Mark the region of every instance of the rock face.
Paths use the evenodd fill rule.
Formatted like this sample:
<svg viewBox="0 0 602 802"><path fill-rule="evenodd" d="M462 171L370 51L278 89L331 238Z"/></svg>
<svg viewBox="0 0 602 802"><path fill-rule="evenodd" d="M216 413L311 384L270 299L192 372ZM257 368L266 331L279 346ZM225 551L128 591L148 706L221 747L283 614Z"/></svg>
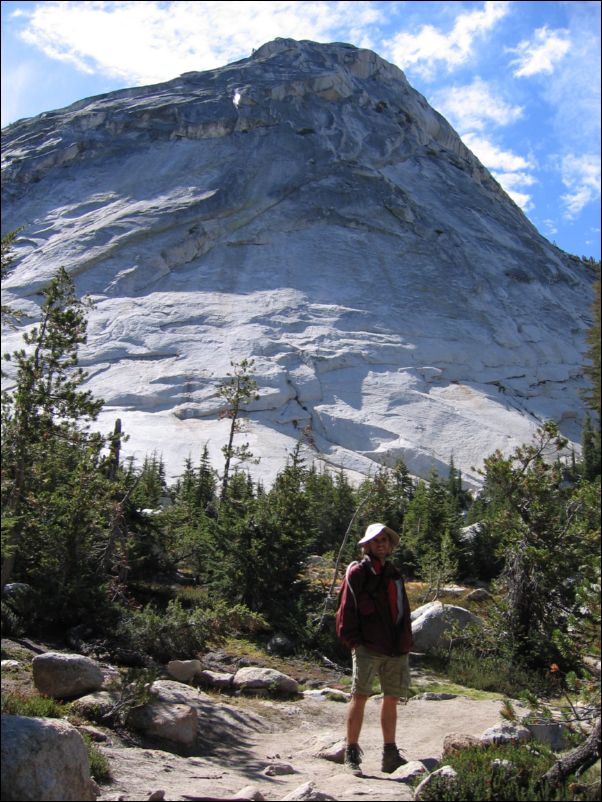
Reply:
<svg viewBox="0 0 602 802"><path fill-rule="evenodd" d="M427 477L432 467L444 473L451 454L469 484L479 483L473 468L497 447L506 452L529 438L540 421L554 417L567 437L579 442L580 376L593 281L582 264L543 239L444 120L408 83L400 70L371 52L348 45L279 39L262 46L247 59L204 73L187 73L167 83L106 94L9 126L4 132L2 231L21 227L14 273L5 283L8 300L35 316L41 287L62 264L74 275L78 291L96 301L80 363L89 371L88 387L107 403L100 424L109 432L116 417L122 418L130 453L162 452L170 475L180 473L186 456L197 456L205 443L218 466L229 422L219 418L223 402L215 390L231 369L230 361L253 357L260 398L251 404L247 441L260 462L252 471L270 481L300 438L320 459L361 475L403 457L411 473ZM15 333L7 335L5 351L21 345Z"/></svg>

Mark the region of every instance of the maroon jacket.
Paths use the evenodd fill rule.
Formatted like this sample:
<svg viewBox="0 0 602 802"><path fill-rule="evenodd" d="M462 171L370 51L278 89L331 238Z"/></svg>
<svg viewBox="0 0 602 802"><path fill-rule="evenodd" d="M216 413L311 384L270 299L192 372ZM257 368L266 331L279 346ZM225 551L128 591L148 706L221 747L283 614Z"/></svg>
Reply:
<svg viewBox="0 0 602 802"><path fill-rule="evenodd" d="M336 631L339 638L350 650L360 644L375 652L385 655L398 656L409 652L412 644L411 619L411 612L402 576L392 563L386 561L380 573L375 572L370 556L366 555L361 562L351 563L347 570L342 586L336 617ZM390 582L394 583L397 600L398 619L394 622L389 597L389 586Z"/></svg>

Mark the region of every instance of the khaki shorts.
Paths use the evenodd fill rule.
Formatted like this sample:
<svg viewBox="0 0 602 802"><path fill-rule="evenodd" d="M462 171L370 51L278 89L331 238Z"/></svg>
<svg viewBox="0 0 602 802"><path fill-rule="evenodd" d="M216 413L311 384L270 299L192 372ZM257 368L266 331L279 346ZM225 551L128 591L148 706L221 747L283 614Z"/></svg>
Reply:
<svg viewBox="0 0 602 802"><path fill-rule="evenodd" d="M371 695L373 691L373 680L378 676L382 692L384 696L408 697L410 681L409 654L393 657L379 654L371 651L360 645L353 649L352 657L353 661L353 669L351 694Z"/></svg>

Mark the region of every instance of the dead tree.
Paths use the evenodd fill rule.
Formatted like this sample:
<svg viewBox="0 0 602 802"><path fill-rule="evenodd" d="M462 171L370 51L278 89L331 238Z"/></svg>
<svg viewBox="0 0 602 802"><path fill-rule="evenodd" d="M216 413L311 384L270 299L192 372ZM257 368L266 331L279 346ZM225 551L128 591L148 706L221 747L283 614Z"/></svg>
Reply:
<svg viewBox="0 0 602 802"><path fill-rule="evenodd" d="M542 780L548 783L553 787L560 785L565 778L579 770L580 774L601 758L601 720L598 716L591 733L587 739L575 749L558 759L550 769L543 776Z"/></svg>

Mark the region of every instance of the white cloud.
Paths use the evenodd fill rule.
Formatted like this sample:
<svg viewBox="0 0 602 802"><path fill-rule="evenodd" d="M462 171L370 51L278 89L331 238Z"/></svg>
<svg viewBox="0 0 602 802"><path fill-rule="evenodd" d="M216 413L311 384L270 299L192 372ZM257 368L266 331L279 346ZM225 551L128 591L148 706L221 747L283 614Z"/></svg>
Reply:
<svg viewBox="0 0 602 802"><path fill-rule="evenodd" d="M600 199L601 191L601 174L600 159L598 155L590 154L577 156L573 154L569 154L562 159L561 173L563 183L570 191L561 197L565 205L565 216L569 219L574 219L586 205L593 201Z"/></svg>
<svg viewBox="0 0 602 802"><path fill-rule="evenodd" d="M592 8L586 4L568 3L568 12L573 14L573 7L584 7L588 14L576 14L569 22L573 45L563 61L562 68L556 71L552 78L543 84L543 96L553 111L554 129L563 147L565 153L590 153L600 149L600 34L600 7L597 2Z"/></svg>
<svg viewBox="0 0 602 802"><path fill-rule="evenodd" d="M482 163L490 169L500 170L506 172L513 172L530 169L534 166L523 157L499 148L488 139L469 132L462 137L465 143L479 159Z"/></svg>
<svg viewBox="0 0 602 802"><path fill-rule="evenodd" d="M558 227L556 221L548 218L542 221L542 225L545 226L548 235L552 236L558 233Z"/></svg>
<svg viewBox="0 0 602 802"><path fill-rule="evenodd" d="M537 183L536 179L528 173L522 172L496 172L496 178L507 190L511 190L519 186L531 186Z"/></svg>
<svg viewBox="0 0 602 802"><path fill-rule="evenodd" d="M449 70L464 63L470 58L477 39L487 33L509 12L509 2L485 2L482 9L460 13L456 18L454 26L449 33L445 33L431 25L424 25L417 34L399 33L384 43L391 59L402 68L414 67L415 72L426 78L431 78L438 62L443 62Z"/></svg>
<svg viewBox="0 0 602 802"><path fill-rule="evenodd" d="M489 122L499 126L503 126L513 123L523 115L523 108L519 106L514 106L507 103L485 82L477 76L470 85L446 87L434 93L432 99L434 104L459 131L461 136L466 131L482 131Z"/></svg>
<svg viewBox="0 0 602 802"><path fill-rule="evenodd" d="M35 81L35 69L28 63L24 62L9 69L3 69L1 82L2 100L2 117L1 126L3 127L10 122L15 121L19 114L21 95L29 91Z"/></svg>
<svg viewBox="0 0 602 802"><path fill-rule="evenodd" d="M571 40L568 31L563 29L551 31L546 26L535 31L533 40L522 40L518 46L510 51L519 54L511 63L518 66L513 75L517 77L527 77L541 73L552 73L556 65L567 54L571 47Z"/></svg>
<svg viewBox="0 0 602 802"><path fill-rule="evenodd" d="M252 49L280 36L325 41L355 35L365 27L382 19L382 12L371 2L344 0L333 2L283 0L274 2L241 2L237 0L200 2L146 2L125 0L121 2L48 2L36 4L29 16L29 24L21 36L51 58L72 62L80 71L99 72L133 83L146 84L167 80L187 71L210 69L249 55Z"/></svg>
<svg viewBox="0 0 602 802"><path fill-rule="evenodd" d="M484 166L488 168L499 183L519 207L526 211L532 208L531 195L520 190L534 184L537 180L528 172L536 166L523 157L508 150L504 150L500 148L485 137L469 132L462 137L464 142L477 157Z"/></svg>

